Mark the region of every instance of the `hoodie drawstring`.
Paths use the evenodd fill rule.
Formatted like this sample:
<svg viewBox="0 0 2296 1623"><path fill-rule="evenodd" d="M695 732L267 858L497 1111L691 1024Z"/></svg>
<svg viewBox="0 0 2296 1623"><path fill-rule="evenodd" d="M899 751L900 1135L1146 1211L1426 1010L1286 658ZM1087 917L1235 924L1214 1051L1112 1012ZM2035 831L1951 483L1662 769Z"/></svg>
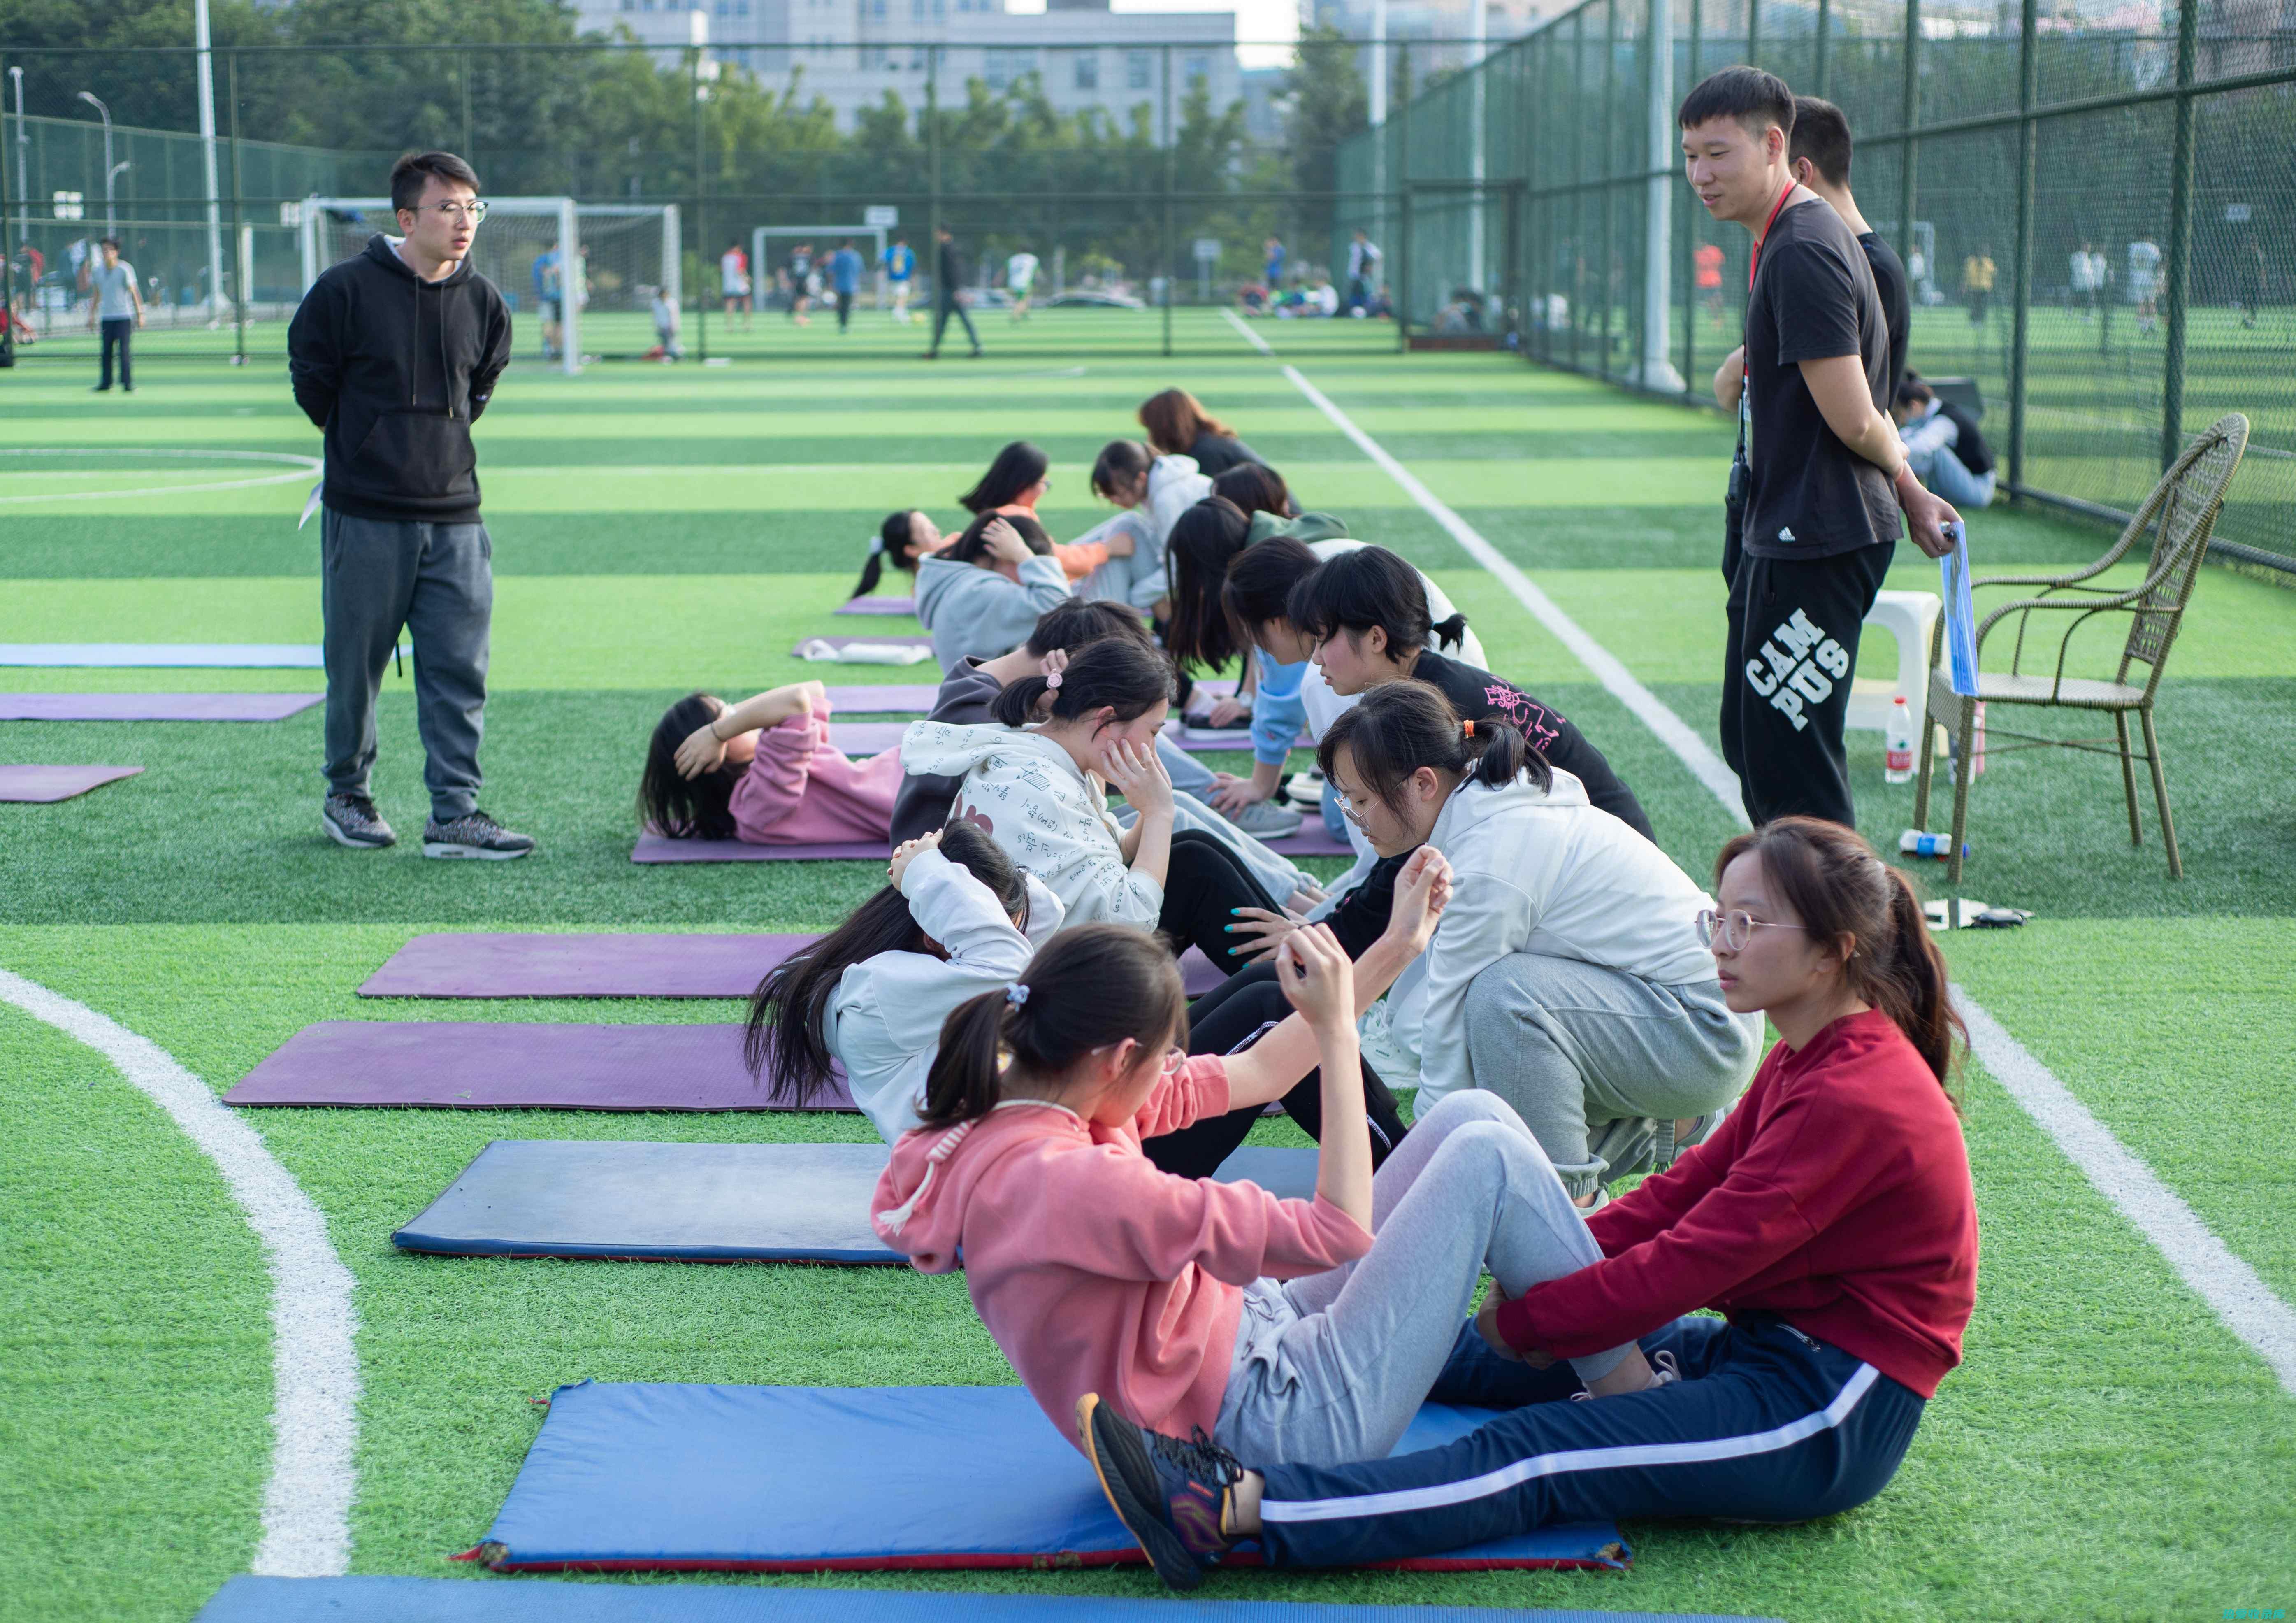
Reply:
<svg viewBox="0 0 2296 1623"><path fill-rule="evenodd" d="M898 1236L932 1184L936 1171L968 1134L974 1124L974 1118L960 1123L947 1132L928 1154L924 1176L908 1199L898 1207L874 1215L875 1225L889 1236Z"/></svg>

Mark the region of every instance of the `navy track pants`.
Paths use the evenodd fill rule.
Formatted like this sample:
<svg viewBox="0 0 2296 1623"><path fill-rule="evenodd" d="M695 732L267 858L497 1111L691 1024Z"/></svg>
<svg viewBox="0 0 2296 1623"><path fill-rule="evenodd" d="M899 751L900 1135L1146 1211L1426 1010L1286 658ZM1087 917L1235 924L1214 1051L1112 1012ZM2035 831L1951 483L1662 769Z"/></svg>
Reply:
<svg viewBox="0 0 2296 1623"><path fill-rule="evenodd" d="M1567 1362L1538 1372L1492 1354L1468 1323L1431 1399L1513 1410L1454 1445L1415 1454L1329 1468L1247 1463L1264 1471L1262 1553L1272 1566L1354 1566L1450 1551L1559 1522L1706 1516L1783 1524L1831 1514L1869 1500L1890 1480L1924 1410L1923 1399L1866 1363L1767 1314L1734 1322L1686 1316L1640 1339L1645 1353L1672 1352L1684 1379L1643 1393L1587 1402L1566 1401L1580 1385Z"/></svg>

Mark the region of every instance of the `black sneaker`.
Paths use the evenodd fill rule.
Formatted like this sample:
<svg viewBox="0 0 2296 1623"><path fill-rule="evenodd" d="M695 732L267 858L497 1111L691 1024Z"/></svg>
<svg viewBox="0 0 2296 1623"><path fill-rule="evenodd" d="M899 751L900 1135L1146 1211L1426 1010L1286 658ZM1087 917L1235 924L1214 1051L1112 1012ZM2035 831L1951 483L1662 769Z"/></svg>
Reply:
<svg viewBox="0 0 2296 1623"><path fill-rule="evenodd" d="M1205 1437L1199 1427L1189 1443L1147 1431L1123 1418L1093 1394L1086 1394L1078 1404L1078 1433L1111 1504L1169 1588L1189 1590L1200 1583L1202 1571L1236 1542L1221 1531L1234 1484L1244 1474L1241 1462Z"/></svg>
<svg viewBox="0 0 2296 1623"><path fill-rule="evenodd" d="M536 842L529 836L506 829L481 810L474 810L444 825L433 818L425 825L423 852L424 857L488 860L512 860L525 857L534 851Z"/></svg>
<svg viewBox="0 0 2296 1623"><path fill-rule="evenodd" d="M398 843L396 834L377 812L371 799L364 795L329 795L323 804L323 825L329 836L340 845L357 850L387 848Z"/></svg>

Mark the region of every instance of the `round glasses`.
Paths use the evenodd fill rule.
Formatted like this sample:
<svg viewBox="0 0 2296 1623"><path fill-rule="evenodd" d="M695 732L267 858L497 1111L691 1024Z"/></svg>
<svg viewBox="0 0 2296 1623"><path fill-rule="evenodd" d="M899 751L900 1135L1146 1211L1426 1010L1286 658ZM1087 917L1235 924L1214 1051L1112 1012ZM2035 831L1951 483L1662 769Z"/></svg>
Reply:
<svg viewBox="0 0 2296 1623"><path fill-rule="evenodd" d="M1807 929L1805 925L1776 923L1755 919L1746 911L1735 910L1726 913L1707 908L1696 914L1696 924L1701 943L1711 948L1718 943L1726 951L1734 952L1744 950L1751 939L1753 930L1762 927Z"/></svg>
<svg viewBox="0 0 2296 1623"><path fill-rule="evenodd" d="M482 199L466 204L455 201L420 206L411 210L419 213L434 211L448 223L460 223L465 220L474 225L482 221L488 214L489 204Z"/></svg>

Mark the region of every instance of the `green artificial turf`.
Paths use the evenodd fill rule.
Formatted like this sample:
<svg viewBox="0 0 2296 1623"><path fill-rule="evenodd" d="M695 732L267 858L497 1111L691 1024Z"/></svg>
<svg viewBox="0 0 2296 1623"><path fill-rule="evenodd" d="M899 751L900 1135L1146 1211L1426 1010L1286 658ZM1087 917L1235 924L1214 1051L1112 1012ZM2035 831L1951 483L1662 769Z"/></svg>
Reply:
<svg viewBox="0 0 2296 1623"><path fill-rule="evenodd" d="M498 577L485 804L543 843L528 862L470 866L338 850L318 834L320 714L258 725L0 723L0 759L142 763L144 775L54 807L0 806L0 965L86 1002L165 1047L220 1092L302 1026L322 1019L735 1020L734 1001L363 1001L355 987L410 935L439 928L824 929L882 881L874 862L633 866L638 752L662 705L694 685L737 693L808 675L846 684L931 680L933 668L801 666L786 651L803 634L912 630L908 622L831 619L885 509L917 504L953 524L955 497L1006 438L1035 438L1055 459L1046 518L1063 536L1098 520L1085 467L1148 392L1181 381L1284 469L1300 498L1430 568L1471 616L1496 668L1572 717L1641 796L1667 852L1699 877L1736 824L1684 765L1226 325L1180 312L1185 361L1157 359L1153 316L985 328L991 360L915 367L920 328L735 334L732 367L602 366L574 380L521 361L478 432ZM1242 1575L1214 1579L1210 1597L1746 1611L1799 1619L2185 1619L2285 1602L2296 1534L2296 1412L2267 1372L1976 1066L1966 1095L1985 1258L1967 1364L1947 1380L1896 1481L1874 1504L1808 1528L1630 1525L1631 1574ZM2284 762L2296 746L2296 596L2211 569L2203 577L2159 712L2188 877L2169 882L2154 836L2130 850L2112 762L2053 753L1997 756L1972 795L1969 894L2037 910L2027 929L1947 942L1964 985L2284 1297L2296 1290L2284 1100L2296 883ZM0 1588L8 1617L177 1619L251 1555L270 1441L267 1283L257 1248L197 1150L95 1055L0 1010L0 1093L11 1108L0 1331ZM443 1560L484 1533L541 1419L531 1400L575 1378L864 1384L1011 1380L955 1280L887 1270L466 1261L399 1256L387 1238L496 1136L865 1141L853 1116L270 1110L244 1116L319 1207L357 1283L363 1396L353 1570L484 1578ZM1258 329L1710 740L1719 680L1718 487L1727 424L1496 356L1391 356L1356 324L1262 324ZM250 490L0 507L0 641L316 639L316 535L293 528L308 481ZM209 335L160 334L136 396L89 398L73 363L21 367L0 397L0 439L45 453L0 466L0 496L141 489L176 476L152 447L316 452L271 358L244 370L184 358ZM1991 510L1971 523L1979 571L2072 565L2097 556L2109 532L2030 510ZM0 688L314 689L315 671L0 670ZM409 683L385 679L377 799L408 836L424 809ZM1152 1595L1142 1573L836 1576L838 1586ZM1851 733L1849 760L1866 832L1886 843L1911 819L1912 788L1883 786L1879 734ZM1903 551L1891 584L1934 590L1932 567ZM111 483L57 450L113 448ZM1895 665L1877 637L1866 671Z"/></svg>

